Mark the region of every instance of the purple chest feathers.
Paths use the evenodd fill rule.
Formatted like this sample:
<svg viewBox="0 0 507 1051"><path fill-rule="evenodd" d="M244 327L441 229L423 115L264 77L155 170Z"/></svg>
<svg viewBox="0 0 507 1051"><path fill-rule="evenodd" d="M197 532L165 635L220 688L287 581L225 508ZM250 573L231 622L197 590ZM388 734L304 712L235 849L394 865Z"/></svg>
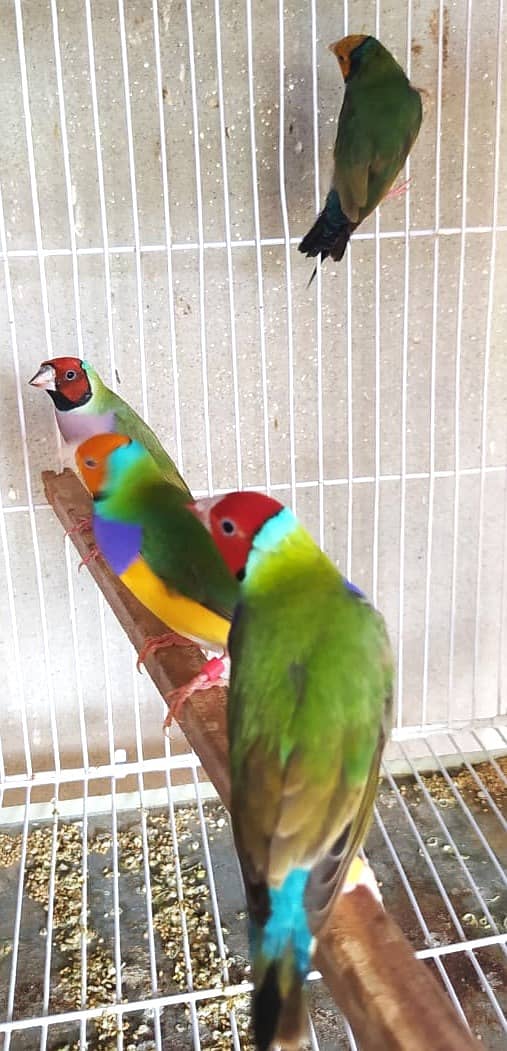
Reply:
<svg viewBox="0 0 507 1051"><path fill-rule="evenodd" d="M114 432L116 428L114 411L102 414L86 413L75 409L68 411L56 411L57 423L63 438L69 444L78 444L97 434Z"/></svg>
<svg viewBox="0 0 507 1051"><path fill-rule="evenodd" d="M142 530L141 526L121 522L106 520L96 513L93 517L93 524L96 543L105 559L116 574L120 575L139 557L142 543Z"/></svg>

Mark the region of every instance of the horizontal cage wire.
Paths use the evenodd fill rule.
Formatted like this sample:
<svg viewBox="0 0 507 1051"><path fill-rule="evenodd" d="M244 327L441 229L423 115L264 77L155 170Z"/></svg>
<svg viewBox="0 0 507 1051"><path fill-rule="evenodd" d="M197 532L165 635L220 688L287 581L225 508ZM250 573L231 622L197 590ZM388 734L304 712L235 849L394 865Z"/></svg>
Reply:
<svg viewBox="0 0 507 1051"><path fill-rule="evenodd" d="M155 429L197 496L240 488L271 491L290 504L326 551L384 611L397 656L396 722L386 756L367 851L390 913L446 991L461 1018L489 1049L505 1047L507 734L505 680L507 465L505 414L507 199L505 172L505 13L503 0L459 5L301 0L183 0L1 0L0 313L2 376L0 467L1 600L5 700L0 709L0 1027L4 1049L250 1049L250 977L244 897L227 814L180 730L161 735L162 703L147 675L138 676L133 648L58 524L45 498L40 471L61 468L65 457L45 399L26 385L41 361L61 354L85 358ZM394 53L423 95L425 121L405 171L411 188L363 222L340 265L327 261L307 288L312 264L296 252L327 192L342 85L326 44L349 32L372 32ZM316 971L310 981L311 1047L318 1050L358 1047Z"/></svg>

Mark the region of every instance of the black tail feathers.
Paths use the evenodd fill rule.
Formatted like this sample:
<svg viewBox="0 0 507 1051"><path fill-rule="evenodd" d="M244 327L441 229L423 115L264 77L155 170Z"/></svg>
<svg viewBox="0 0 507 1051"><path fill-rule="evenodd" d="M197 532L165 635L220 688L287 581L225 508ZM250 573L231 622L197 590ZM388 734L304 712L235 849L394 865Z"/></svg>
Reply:
<svg viewBox="0 0 507 1051"><path fill-rule="evenodd" d="M258 1051L268 1051L275 1042L288 1051L299 1048L307 1032L306 1011L306 998L303 986L305 980L296 970L292 970L288 984L283 993L281 989L281 969L286 970L286 961L278 961L271 962L264 974L261 983L254 993L253 1012L253 1025L256 1044ZM287 985L287 976L285 972L283 985Z"/></svg>
<svg viewBox="0 0 507 1051"><path fill-rule="evenodd" d="M299 250L308 257L315 257L320 254L322 262L329 256L336 261L340 261L344 255L350 236L358 224L351 222L342 210L338 194L335 190L331 190L328 195L325 206L313 226L303 239L299 246ZM313 279L316 271L314 271L310 283Z"/></svg>

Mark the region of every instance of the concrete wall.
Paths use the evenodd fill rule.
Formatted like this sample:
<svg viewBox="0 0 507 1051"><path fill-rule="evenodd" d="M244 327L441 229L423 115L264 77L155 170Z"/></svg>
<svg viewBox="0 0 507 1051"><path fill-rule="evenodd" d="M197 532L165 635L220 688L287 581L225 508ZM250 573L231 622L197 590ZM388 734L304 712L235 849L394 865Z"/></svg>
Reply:
<svg viewBox="0 0 507 1051"><path fill-rule="evenodd" d="M325 47L344 33L342 4L317 1L314 27L310 1L283 3L285 63L283 128L280 138L279 9L274 0L252 0L251 67L246 2L159 0L156 17L148 0L126 1L123 53L121 9L111 0L66 0L57 4L0 0L0 183L2 196L0 290L0 485L3 509L0 572L1 744L7 772L24 769L23 717L35 769L55 766L56 736L63 764L82 766L81 702L91 762L108 759L106 705L112 704L115 746L135 758L134 705L139 707L146 755L160 752L160 706L145 678L136 676L125 639L63 542L60 527L44 504L39 472L60 462L49 399L26 385L42 358L83 353L148 420L175 456L181 441L183 471L194 491L271 483L296 507L304 522L385 611L400 660L403 724L494 717L505 696L505 562L507 181L505 79L498 85L497 0L472 5L467 43L467 5L413 1L411 11L401 2L379 4L380 37L405 66L410 55L412 81L424 90L425 122L412 156L410 200L395 198L364 224L346 263L325 265L321 289L294 243L310 226L317 206L313 111L318 104L320 201L326 192L342 85L336 61ZM349 3L349 30L375 32L375 3ZM216 11L220 14L223 107L217 61ZM251 145L249 67L253 75L255 155ZM312 88L312 35L316 37L318 99ZM258 195L260 244L256 244L255 200ZM164 202L163 164L167 170L168 196ZM131 91L126 109L125 68ZM193 47L188 43L191 6Z"/></svg>

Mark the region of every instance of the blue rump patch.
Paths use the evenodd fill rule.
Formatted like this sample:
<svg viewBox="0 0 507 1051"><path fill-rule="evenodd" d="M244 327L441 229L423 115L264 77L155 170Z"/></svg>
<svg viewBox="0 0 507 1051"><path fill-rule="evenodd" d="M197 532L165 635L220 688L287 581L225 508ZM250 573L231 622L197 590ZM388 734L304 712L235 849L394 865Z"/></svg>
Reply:
<svg viewBox="0 0 507 1051"><path fill-rule="evenodd" d="M262 932L262 951L268 959L276 959L282 956L288 945L292 945L300 974L306 975L310 966L310 951L312 936L308 926L304 901L304 896L309 874L308 870L296 869L289 874L280 888L269 890L271 913Z"/></svg>

